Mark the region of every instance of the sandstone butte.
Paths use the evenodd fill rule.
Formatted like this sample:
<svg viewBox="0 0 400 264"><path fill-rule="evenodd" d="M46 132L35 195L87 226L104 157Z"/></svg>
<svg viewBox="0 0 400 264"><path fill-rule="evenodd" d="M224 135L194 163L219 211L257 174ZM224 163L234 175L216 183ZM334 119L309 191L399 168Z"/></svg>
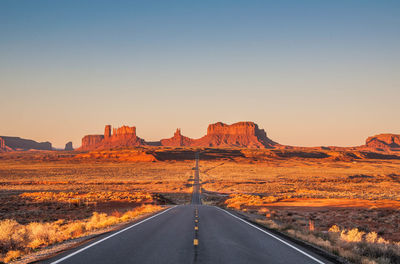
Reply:
<svg viewBox="0 0 400 264"><path fill-rule="evenodd" d="M67 144L66 142L65 149L63 150L68 151L73 151L74 149L73 150L73 146L72 142L68 142Z"/></svg>
<svg viewBox="0 0 400 264"><path fill-rule="evenodd" d="M0 150L1 152L10 151L16 151L37 150L52 150L52 144L49 142L37 142L33 140L16 137L0 136Z"/></svg>
<svg viewBox="0 0 400 264"><path fill-rule="evenodd" d="M367 138L365 146L369 148L373 148L374 149L387 151L388 150L400 150L400 135L398 134L381 134L373 136Z"/></svg>
<svg viewBox="0 0 400 264"><path fill-rule="evenodd" d="M111 125L106 125L105 128L104 135L87 135L82 138L82 146L77 150L84 150L107 149L138 146L146 145L144 140L136 136L136 127L123 126L116 129L114 128L111 135Z"/></svg>
<svg viewBox="0 0 400 264"><path fill-rule="evenodd" d="M259 129L258 125L252 122L240 122L230 125L219 122L214 124L209 124L206 135L198 139L193 139L183 136L180 129L177 129L173 137L156 142L147 142L137 136L135 127L124 126L117 129L114 128L111 135L111 125L106 125L104 135L87 135L82 138L82 146L78 150L84 150L107 149L123 147L144 146L148 145L155 146L166 146L179 147L183 146L194 147L233 147L256 148L272 148L278 144L267 137L266 133L263 129Z"/></svg>

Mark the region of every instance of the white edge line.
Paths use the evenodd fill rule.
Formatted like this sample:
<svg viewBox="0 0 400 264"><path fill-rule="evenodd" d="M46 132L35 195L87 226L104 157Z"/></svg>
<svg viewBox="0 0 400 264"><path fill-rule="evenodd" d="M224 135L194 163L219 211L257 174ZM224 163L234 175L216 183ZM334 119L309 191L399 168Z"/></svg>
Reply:
<svg viewBox="0 0 400 264"><path fill-rule="evenodd" d="M108 236L91 244L72 253L64 257L53 262L50 263L52 264L56 264L61 262L81 252L98 244L106 240L119 234L136 226L147 221L164 213L176 207L177 205L174 206L169 208L157 214L147 218L139 222L127 227Z"/></svg>
<svg viewBox="0 0 400 264"><path fill-rule="evenodd" d="M236 216L229 212L221 208L217 207L215 207L234 217L245 223L274 238L288 246L292 248L306 256L321 264L325 264L325 263L321 261L307 253L291 244L280 238L267 231L260 228L237 216Z"/></svg>

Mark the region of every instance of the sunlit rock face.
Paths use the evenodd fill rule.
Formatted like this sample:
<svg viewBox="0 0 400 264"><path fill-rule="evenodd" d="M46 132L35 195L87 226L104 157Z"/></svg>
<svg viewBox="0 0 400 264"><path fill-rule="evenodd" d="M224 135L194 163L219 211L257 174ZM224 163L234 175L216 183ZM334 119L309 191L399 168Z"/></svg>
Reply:
<svg viewBox="0 0 400 264"><path fill-rule="evenodd" d="M104 137L103 135L87 135L82 138L82 144L79 150L93 150L100 146L101 142L103 141Z"/></svg>
<svg viewBox="0 0 400 264"><path fill-rule="evenodd" d="M400 135L398 134L380 134L367 138L366 142L366 146L370 148L385 150L396 149L400 149Z"/></svg>
<svg viewBox="0 0 400 264"><path fill-rule="evenodd" d="M240 122L229 125L219 122L217 123L209 125L207 131L207 135L195 141L194 146L224 147L235 147L258 148L271 148L278 144L267 137L266 133L263 129L259 129L258 125L253 122Z"/></svg>
<svg viewBox="0 0 400 264"><path fill-rule="evenodd" d="M121 127L112 129L111 125L105 125L104 135L87 135L82 138L82 145L78 150L85 150L106 149L126 147L131 147L136 146L145 145L144 140L136 136L136 127L123 126ZM113 132L111 133L111 128Z"/></svg>
<svg viewBox="0 0 400 264"><path fill-rule="evenodd" d="M181 135L180 129L177 130L172 138L161 140L161 145L166 146L187 146L210 147L234 147L257 148L271 148L278 144L268 138L265 131L259 128L258 125L252 122L240 122L230 125L219 122L214 124L209 125L205 136L199 139L192 139Z"/></svg>
<svg viewBox="0 0 400 264"><path fill-rule="evenodd" d="M162 139L161 141L161 145L164 146L172 146L176 147L183 146L191 146L194 140L190 138L183 136L180 129L177 129L172 138L166 139Z"/></svg>

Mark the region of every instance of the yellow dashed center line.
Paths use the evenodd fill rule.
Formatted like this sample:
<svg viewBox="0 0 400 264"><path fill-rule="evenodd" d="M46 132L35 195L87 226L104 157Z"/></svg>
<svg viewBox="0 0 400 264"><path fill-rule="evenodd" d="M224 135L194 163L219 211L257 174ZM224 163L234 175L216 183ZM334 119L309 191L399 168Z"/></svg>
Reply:
<svg viewBox="0 0 400 264"><path fill-rule="evenodd" d="M193 244L195 245L193 246L198 246L198 239L194 239Z"/></svg>
<svg viewBox="0 0 400 264"><path fill-rule="evenodd" d="M198 220L196 218L195 222L198 223Z"/></svg>
<svg viewBox="0 0 400 264"><path fill-rule="evenodd" d="M198 230L198 226L195 226L194 229L197 230Z"/></svg>

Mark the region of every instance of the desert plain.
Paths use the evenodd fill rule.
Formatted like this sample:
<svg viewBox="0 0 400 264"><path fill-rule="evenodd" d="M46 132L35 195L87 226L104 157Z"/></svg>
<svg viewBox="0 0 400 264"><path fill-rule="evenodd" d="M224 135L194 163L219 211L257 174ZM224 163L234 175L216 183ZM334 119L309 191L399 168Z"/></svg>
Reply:
<svg viewBox="0 0 400 264"><path fill-rule="evenodd" d="M399 263L400 221L400 159L393 155L376 158L349 158L348 152L321 150L280 150L228 148L138 147L108 150L55 152L51 151L6 152L0 154L0 232L25 229L23 236L2 244L3 261L10 261L18 257L70 239L84 236L95 230L133 219L126 216L127 212L143 211L147 213L155 212L169 205L190 203L192 188L194 160L195 152L200 154L200 175L202 199L204 204L214 205L236 211L256 223L306 242L354 263ZM63 239L52 239L51 235L33 228L32 223L71 229ZM79 228L73 229L70 223L81 224ZM37 235L24 234L30 231ZM15 224L10 226L9 219Z"/></svg>

